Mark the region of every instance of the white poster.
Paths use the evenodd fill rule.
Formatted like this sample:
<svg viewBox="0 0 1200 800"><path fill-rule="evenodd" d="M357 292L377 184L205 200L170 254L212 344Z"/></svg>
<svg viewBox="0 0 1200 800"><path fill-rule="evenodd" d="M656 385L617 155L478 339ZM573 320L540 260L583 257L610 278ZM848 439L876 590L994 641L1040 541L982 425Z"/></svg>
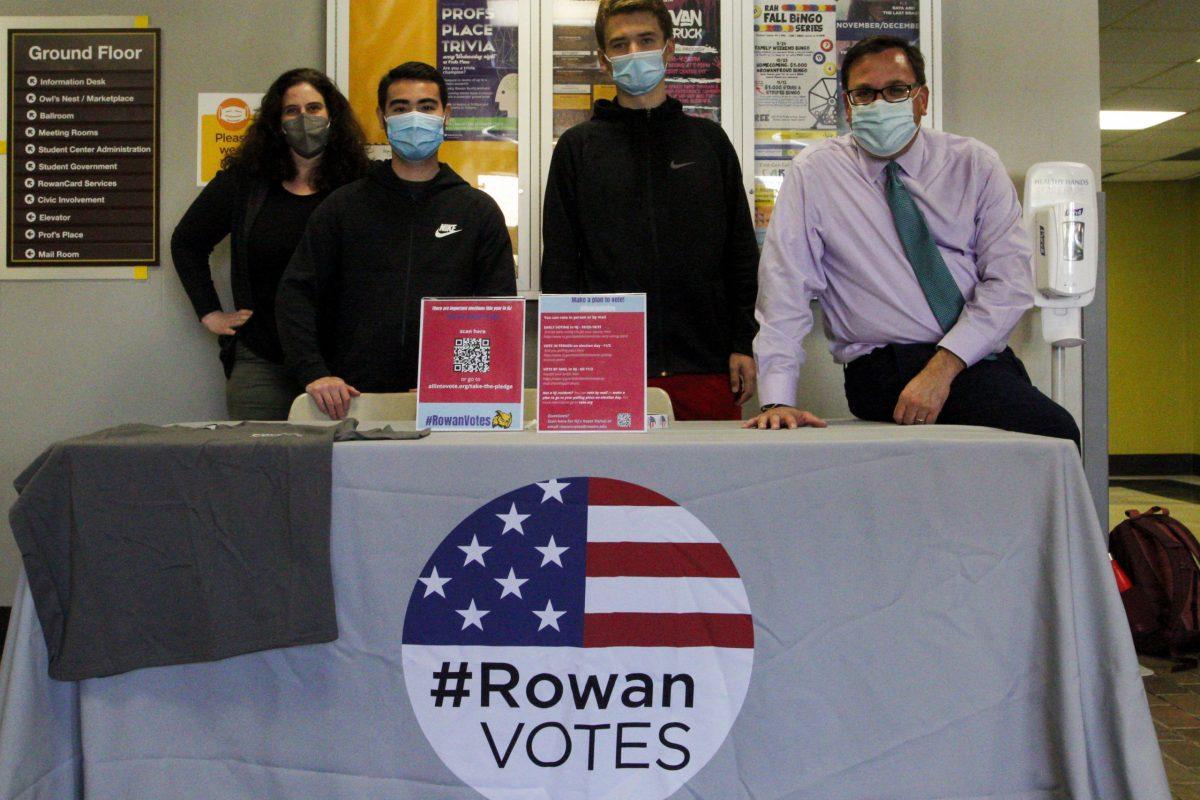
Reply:
<svg viewBox="0 0 1200 800"><path fill-rule="evenodd" d="M836 128L838 95L836 47L837 4L802 4L767 2L754 5L755 55L755 126L757 130L832 130Z"/></svg>

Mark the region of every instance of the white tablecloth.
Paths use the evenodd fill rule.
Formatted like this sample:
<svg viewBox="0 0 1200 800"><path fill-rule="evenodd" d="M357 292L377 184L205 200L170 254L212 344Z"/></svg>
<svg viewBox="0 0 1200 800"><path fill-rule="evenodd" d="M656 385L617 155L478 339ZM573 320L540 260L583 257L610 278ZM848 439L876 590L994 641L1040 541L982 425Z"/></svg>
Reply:
<svg viewBox="0 0 1200 800"><path fill-rule="evenodd" d="M1078 456L1069 442L977 429L849 424L787 432L740 431L731 425L684 424L643 435L436 434L420 441L343 443L334 446L331 543L339 633L335 643L245 655L216 663L156 668L71 685L46 677L45 648L25 585L17 595L0 680L0 798L21 798L388 798L454 800L481 796L447 768L417 721L405 687L401 642L409 599L438 543L485 503L527 484L572 476L616 478L659 492L685 508L719 539L740 574L753 615L753 670L744 704L723 746L673 797L712 800L830 800L843 798L1041 800L1167 800L1169 794L1131 642Z"/></svg>

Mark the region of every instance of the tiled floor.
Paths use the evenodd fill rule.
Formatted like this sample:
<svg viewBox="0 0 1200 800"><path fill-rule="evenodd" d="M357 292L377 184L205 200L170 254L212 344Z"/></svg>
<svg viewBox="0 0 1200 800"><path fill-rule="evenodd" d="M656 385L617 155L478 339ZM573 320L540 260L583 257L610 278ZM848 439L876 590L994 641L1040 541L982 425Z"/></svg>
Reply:
<svg viewBox="0 0 1200 800"><path fill-rule="evenodd" d="M1200 669L1171 673L1171 662L1142 656L1141 663L1156 672L1145 679L1147 696L1163 756L1163 761L1175 800L1200 800ZM1124 518L1124 510L1134 508L1143 511L1154 505L1165 507L1194 533L1200 534L1200 505L1195 494L1200 491L1200 476L1161 476L1150 479L1113 479L1110 483L1110 524L1114 526Z"/></svg>
<svg viewBox="0 0 1200 800"><path fill-rule="evenodd" d="M1200 705L1200 669L1171 674L1168 670L1170 666L1168 662L1142 657L1142 663L1156 670L1156 674L1145 679L1148 700L1158 736L1164 764L1173 795L1176 800L1200 800Z"/></svg>

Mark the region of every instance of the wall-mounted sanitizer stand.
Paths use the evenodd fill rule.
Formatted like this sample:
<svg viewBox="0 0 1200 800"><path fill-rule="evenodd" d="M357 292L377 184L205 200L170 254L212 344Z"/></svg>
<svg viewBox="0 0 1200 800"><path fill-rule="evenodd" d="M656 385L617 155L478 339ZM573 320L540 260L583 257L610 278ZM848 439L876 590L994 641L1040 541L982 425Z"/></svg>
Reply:
<svg viewBox="0 0 1200 800"><path fill-rule="evenodd" d="M1095 179L1092 170L1085 164L1069 162L1042 162L1033 165L1026 174L1024 193L1024 222L1033 242L1034 304L1041 309L1043 337L1052 347L1051 397L1062 405L1065 381L1066 349L1083 345L1081 309L1092 301L1095 294L1098 220Z"/></svg>

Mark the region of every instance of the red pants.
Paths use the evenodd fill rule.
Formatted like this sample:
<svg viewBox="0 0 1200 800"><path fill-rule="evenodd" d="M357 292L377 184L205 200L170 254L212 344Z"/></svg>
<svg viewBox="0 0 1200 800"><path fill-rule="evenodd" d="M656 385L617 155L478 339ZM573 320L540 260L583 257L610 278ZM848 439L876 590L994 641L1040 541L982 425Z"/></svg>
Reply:
<svg viewBox="0 0 1200 800"><path fill-rule="evenodd" d="M742 420L742 410L734 401L736 396L731 392L729 374L683 374L664 377L651 377L648 381L648 386L662 388L670 397L676 419L680 421L695 420Z"/></svg>

